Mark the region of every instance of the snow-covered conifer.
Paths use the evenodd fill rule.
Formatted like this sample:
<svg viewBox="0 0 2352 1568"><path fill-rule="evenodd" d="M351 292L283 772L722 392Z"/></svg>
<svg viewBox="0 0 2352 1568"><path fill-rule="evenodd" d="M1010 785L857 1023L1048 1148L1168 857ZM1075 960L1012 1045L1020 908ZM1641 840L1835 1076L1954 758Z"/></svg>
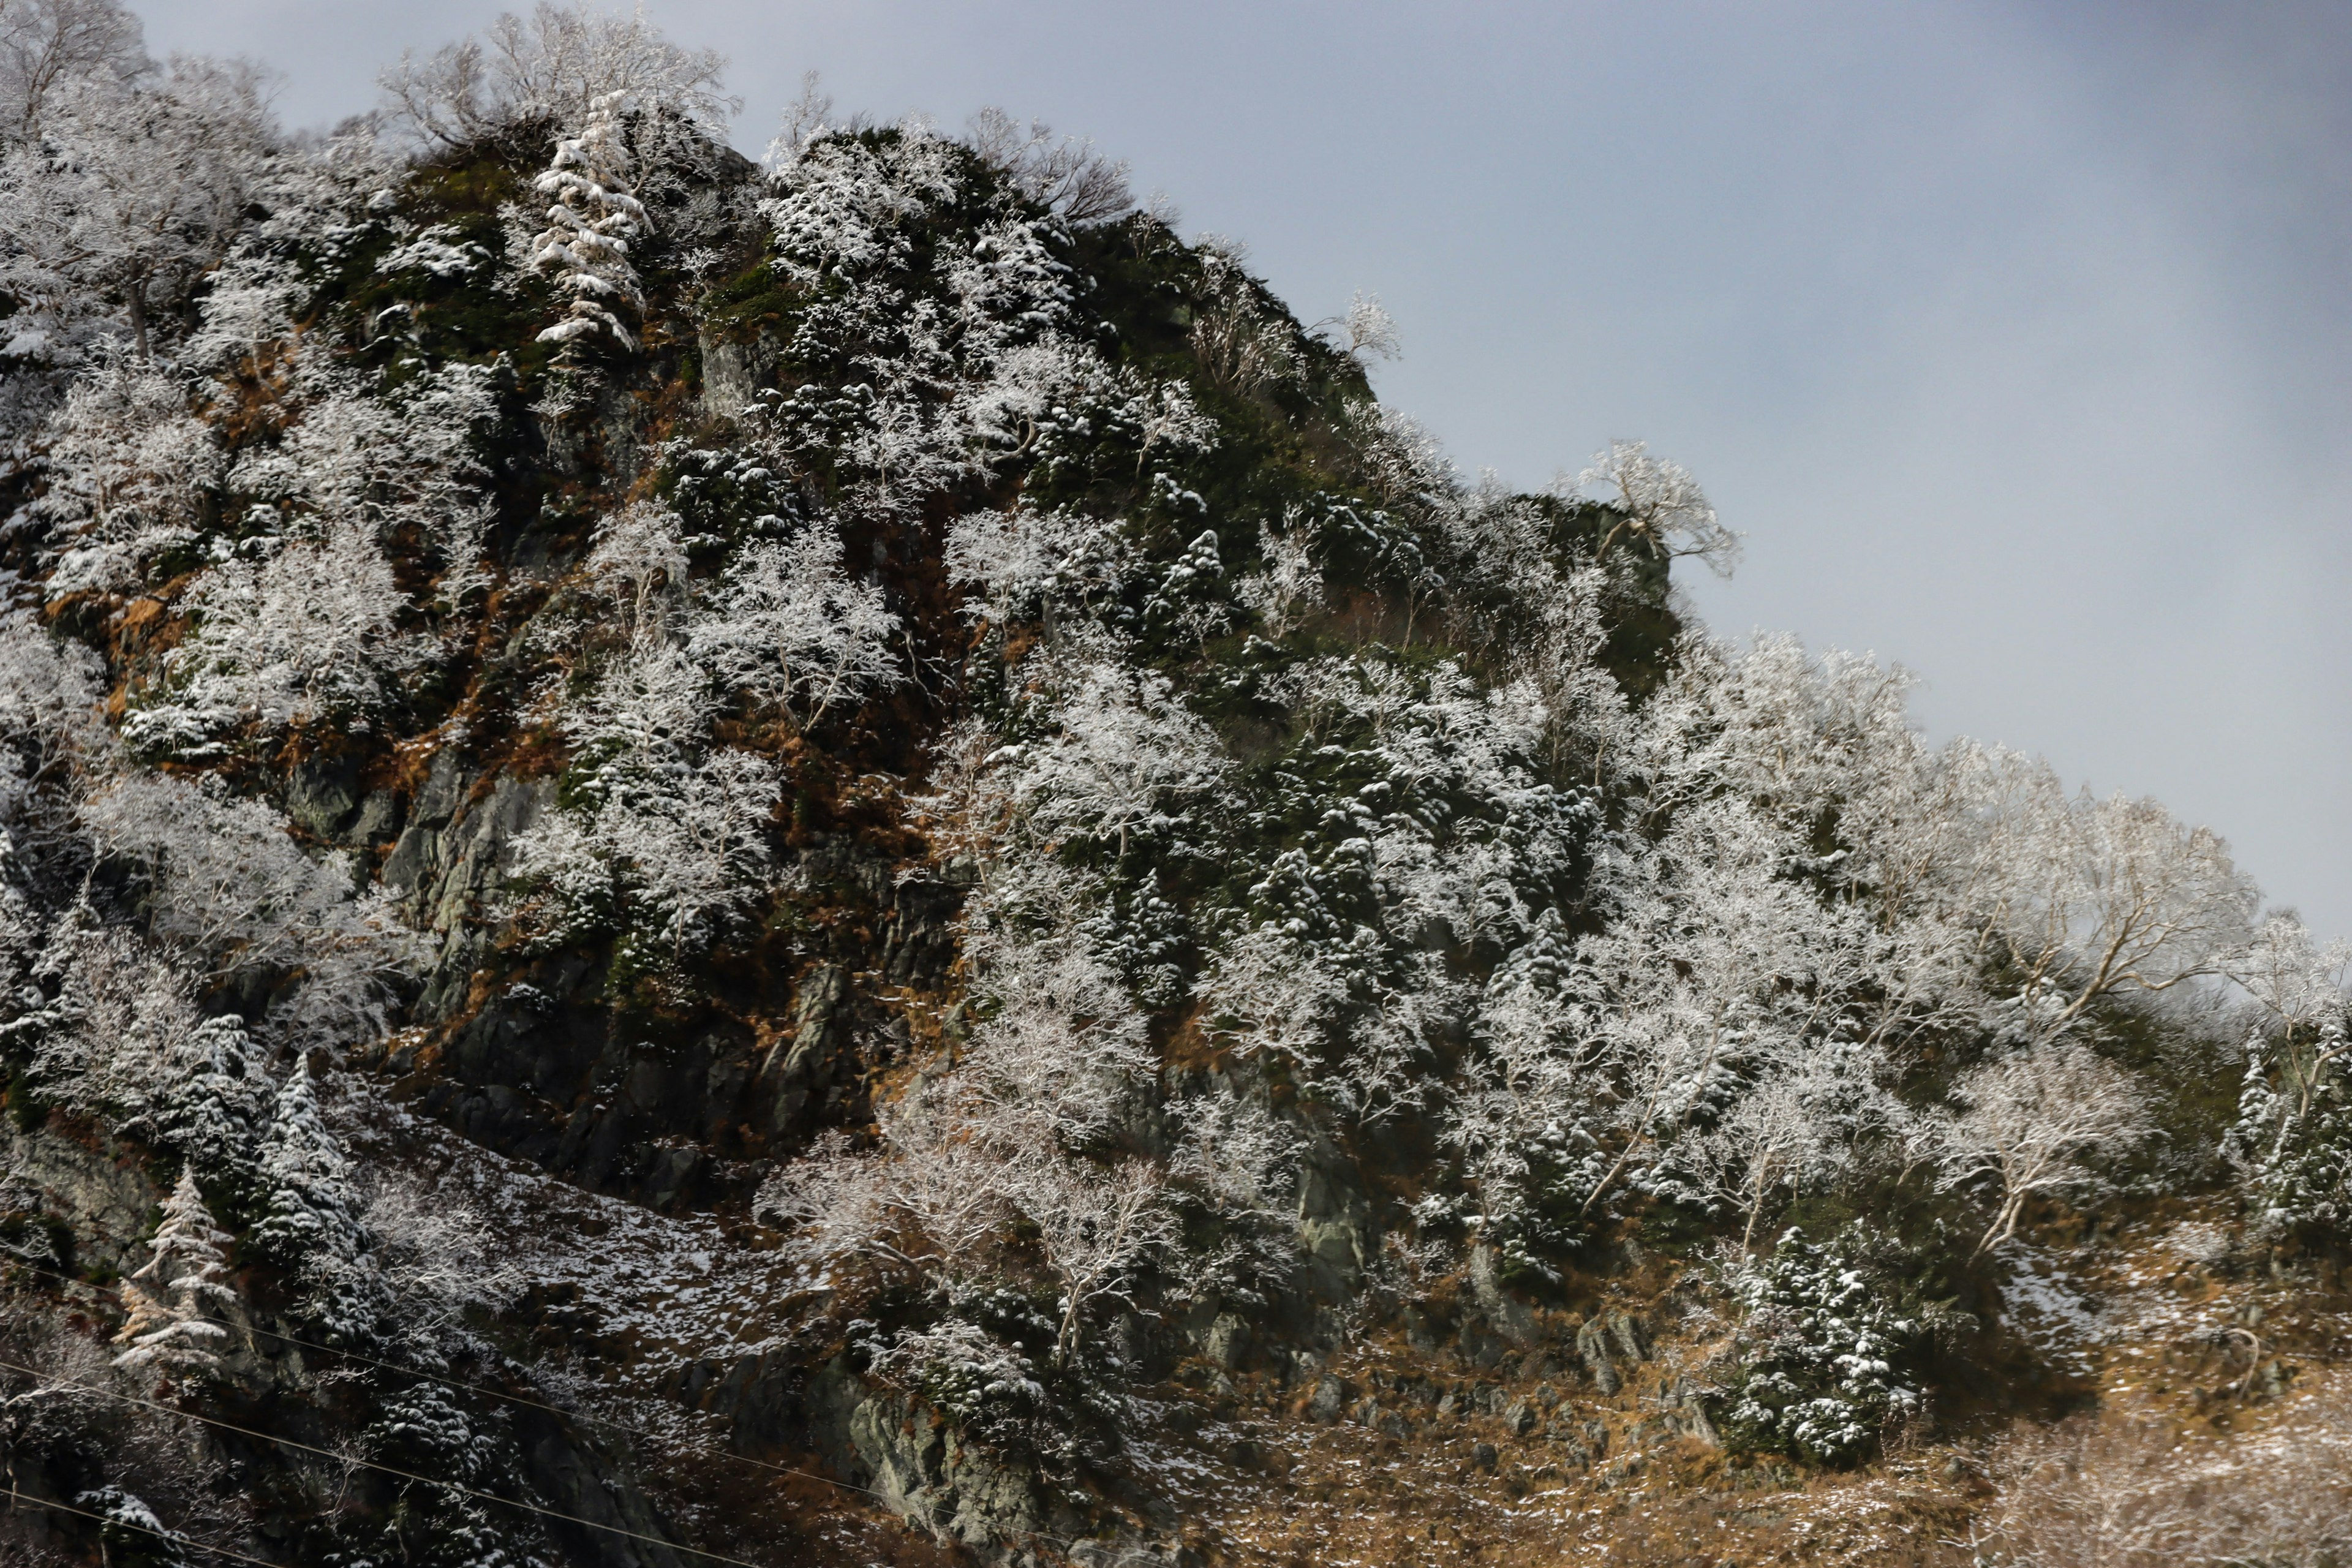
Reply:
<svg viewBox="0 0 2352 1568"><path fill-rule="evenodd" d="M215 1320L236 1301L222 1249L232 1238L215 1225L197 1186L193 1168L184 1165L173 1191L164 1204L160 1226L149 1242L150 1260L125 1278L129 1316L115 1339L123 1348L114 1363L126 1370L152 1366L176 1372L205 1371L217 1363L217 1354L228 1339L228 1330Z"/></svg>
<svg viewBox="0 0 2352 1568"><path fill-rule="evenodd" d="M250 1196L262 1132L268 1121L273 1089L240 1018L229 1016L205 1019L178 1034L165 1060L151 1121L156 1140L181 1155L188 1168L239 1198Z"/></svg>
<svg viewBox="0 0 2352 1568"><path fill-rule="evenodd" d="M351 1165L340 1141L325 1123L307 1056L302 1056L278 1092L258 1156L259 1215L248 1239L255 1255L289 1271L303 1286L307 1313L337 1338L362 1342L377 1335L386 1306L350 1183Z"/></svg>
<svg viewBox="0 0 2352 1568"><path fill-rule="evenodd" d="M534 190L550 200L546 227L534 241L533 268L554 273L558 289L570 297L563 319L539 333L540 341L569 345L603 335L625 349L634 349L636 341L615 310L642 311L644 300L628 247L649 228L648 218L629 181L634 162L622 136L621 119L627 95L614 91L593 99L578 134L558 138L552 165L535 179Z"/></svg>
<svg viewBox="0 0 2352 1568"><path fill-rule="evenodd" d="M1917 1411L1922 1402L1903 1364L1916 1346L1922 1330L1851 1257L1849 1246L1818 1247L1791 1227L1768 1258L1743 1263L1732 1284L1743 1313L1738 1342L1744 1363L1721 1414L1727 1438L1739 1445L1780 1449L1818 1463L1850 1465L1870 1455L1884 1429Z"/></svg>
<svg viewBox="0 0 2352 1568"><path fill-rule="evenodd" d="M262 1142L259 1172L264 1187L264 1211L251 1236L256 1249L281 1264L296 1264L320 1251L355 1257L362 1248L362 1235L348 1185L349 1163L339 1141L324 1123L308 1057L299 1059L275 1098L269 1128Z"/></svg>

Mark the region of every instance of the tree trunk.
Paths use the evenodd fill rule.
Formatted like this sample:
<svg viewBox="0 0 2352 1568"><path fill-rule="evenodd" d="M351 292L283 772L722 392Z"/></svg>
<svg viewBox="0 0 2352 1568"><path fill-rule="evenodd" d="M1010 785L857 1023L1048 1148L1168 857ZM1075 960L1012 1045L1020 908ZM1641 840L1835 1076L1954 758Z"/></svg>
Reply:
<svg viewBox="0 0 2352 1568"><path fill-rule="evenodd" d="M133 334L135 353L139 360L145 363L151 359L146 305L144 297L145 284L142 279L130 285L127 295L129 310Z"/></svg>

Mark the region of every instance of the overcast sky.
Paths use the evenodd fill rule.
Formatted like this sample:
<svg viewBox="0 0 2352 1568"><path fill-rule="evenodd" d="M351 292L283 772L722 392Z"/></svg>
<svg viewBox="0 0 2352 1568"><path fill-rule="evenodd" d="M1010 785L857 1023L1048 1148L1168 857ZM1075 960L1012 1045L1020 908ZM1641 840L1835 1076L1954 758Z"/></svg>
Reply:
<svg viewBox="0 0 2352 1568"><path fill-rule="evenodd" d="M1443 436L1462 465L1538 486L1614 436L1639 437L1695 469L1748 549L1737 578L1692 585L1718 632L1781 629L1906 664L1926 679L1916 707L1926 726L2043 752L2070 778L2157 797L2223 832L2273 900L2352 935L2352 6L2338 5L1528 4L853 4L839 0L646 0L650 17L682 43L722 48L747 106L737 141L756 153L809 68L848 110L927 113L951 128L986 103L1091 135L1182 208L1185 228L1235 237L1305 320L1339 310L1358 287L1378 293L1402 325L1406 353L1377 385ZM142 0L152 48L250 54L284 73L278 107L292 125L321 125L371 103L380 65L478 28L503 6L457 0Z"/></svg>

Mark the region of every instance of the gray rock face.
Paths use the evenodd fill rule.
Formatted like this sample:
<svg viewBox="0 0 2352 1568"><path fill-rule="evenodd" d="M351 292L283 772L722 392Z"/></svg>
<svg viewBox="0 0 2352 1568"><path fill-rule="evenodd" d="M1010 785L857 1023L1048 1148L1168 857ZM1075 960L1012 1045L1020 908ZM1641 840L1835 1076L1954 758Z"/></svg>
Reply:
<svg viewBox="0 0 2352 1568"><path fill-rule="evenodd" d="M940 1540L960 1545L988 1563L1035 1563L1037 1538L1076 1542L1086 1537L1091 1561L1157 1563L1170 1558L1163 1542L1095 1537L1092 1522L1060 1503L1034 1467L1008 1460L964 1436L937 1412L911 1395L872 1388L837 1360L824 1368L810 1388L809 1413L822 1432L830 1433L838 1466L852 1480L878 1492L893 1510Z"/></svg>
<svg viewBox="0 0 2352 1568"><path fill-rule="evenodd" d="M702 367L701 406L707 417L732 422L740 417L744 407L755 398L772 354L764 344L719 342L701 332L698 338Z"/></svg>
<svg viewBox="0 0 2352 1568"><path fill-rule="evenodd" d="M1609 1354L1608 1327L1604 1319L1597 1317L1583 1325L1577 1333L1576 1348L1599 1392L1604 1395L1613 1395L1622 1388L1622 1382Z"/></svg>
<svg viewBox="0 0 2352 1568"><path fill-rule="evenodd" d="M1239 1366L1249 1350L1252 1337L1249 1325L1236 1315L1226 1313L1218 1316L1212 1325L1204 1343L1204 1351L1207 1356L1220 1366L1230 1370Z"/></svg>
<svg viewBox="0 0 2352 1568"><path fill-rule="evenodd" d="M160 1197L134 1159L106 1142L94 1147L41 1126L20 1131L12 1119L0 1119L0 1169L5 1169L8 1206L67 1223L74 1233L78 1254L72 1262L123 1268L144 1237Z"/></svg>

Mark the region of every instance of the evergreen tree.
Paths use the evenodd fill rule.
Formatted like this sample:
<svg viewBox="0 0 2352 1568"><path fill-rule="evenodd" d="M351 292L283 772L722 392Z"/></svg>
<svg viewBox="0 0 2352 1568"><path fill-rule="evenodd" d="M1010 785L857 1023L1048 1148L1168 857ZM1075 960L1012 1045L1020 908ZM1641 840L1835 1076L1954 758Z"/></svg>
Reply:
<svg viewBox="0 0 2352 1568"><path fill-rule="evenodd" d="M1748 1363L1729 1391L1722 1419L1727 1436L1737 1446L1781 1450L1819 1464L1850 1466L1874 1450L1881 1430L1919 1410L1920 1396L1901 1370L1920 1341L1921 1330L1851 1256L1869 1238L1854 1232L1828 1247L1813 1245L1791 1226L1770 1256L1745 1268L1733 1288L1745 1313L1739 1337Z"/></svg>
<svg viewBox="0 0 2352 1568"><path fill-rule="evenodd" d="M558 286L572 297L564 319L539 334L540 341L569 345L604 332L625 348L635 348L635 339L613 310L616 304L641 310L643 303L637 275L628 258L629 244L649 226L645 209L633 194L629 177L633 162L622 138L619 118L625 94L608 93L593 99L585 126L577 137L559 138L553 164L535 179L534 189L551 199L546 229L533 240L533 268L556 271Z"/></svg>
<svg viewBox="0 0 2352 1568"><path fill-rule="evenodd" d="M152 1121L159 1141L180 1154L235 1210L251 1203L258 1173L258 1146L262 1129L269 1121L269 1086L240 1018L234 1015L208 1019L176 1038L167 1062L166 1084Z"/></svg>
<svg viewBox="0 0 2352 1568"><path fill-rule="evenodd" d="M367 1239L348 1185L349 1162L321 1115L307 1059L301 1059L278 1096L271 1126L261 1145L259 1165L262 1215L250 1240L257 1255L294 1273L307 1287L307 1312L333 1336L354 1340L374 1338L383 1314L383 1288L368 1256Z"/></svg>
<svg viewBox="0 0 2352 1568"><path fill-rule="evenodd" d="M198 1189L192 1168L184 1166L173 1192L164 1204L162 1224L150 1243L151 1259L126 1279L129 1316L114 1342L129 1347L117 1356L115 1365L128 1369L152 1366L200 1373L217 1365L216 1351L227 1339L227 1330L210 1318L236 1300L221 1247L232 1238L217 1227Z"/></svg>

